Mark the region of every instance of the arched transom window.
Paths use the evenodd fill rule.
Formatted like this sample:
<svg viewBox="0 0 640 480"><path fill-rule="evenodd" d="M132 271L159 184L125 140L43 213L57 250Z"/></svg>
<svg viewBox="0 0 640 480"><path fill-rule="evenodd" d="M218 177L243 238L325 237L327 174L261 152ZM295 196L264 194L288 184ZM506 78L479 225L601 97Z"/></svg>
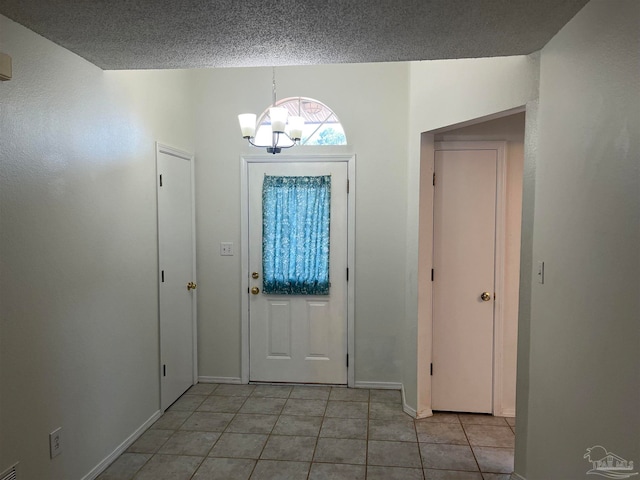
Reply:
<svg viewBox="0 0 640 480"><path fill-rule="evenodd" d="M300 145L347 145L345 132L338 118L330 108L320 101L305 97L291 97L276 101L275 106L286 108L290 116L301 116L305 122ZM266 145L271 143L272 138L271 121L268 108L258 117L255 142L260 145Z"/></svg>

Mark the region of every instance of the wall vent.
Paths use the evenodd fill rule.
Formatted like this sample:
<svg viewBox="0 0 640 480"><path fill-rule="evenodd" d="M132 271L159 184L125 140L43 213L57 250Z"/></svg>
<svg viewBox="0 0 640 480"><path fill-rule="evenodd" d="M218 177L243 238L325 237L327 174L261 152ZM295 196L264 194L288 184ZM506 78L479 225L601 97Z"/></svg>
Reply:
<svg viewBox="0 0 640 480"><path fill-rule="evenodd" d="M11 467L0 475L0 480L18 480L18 470L17 468L18 464L15 464L15 465Z"/></svg>

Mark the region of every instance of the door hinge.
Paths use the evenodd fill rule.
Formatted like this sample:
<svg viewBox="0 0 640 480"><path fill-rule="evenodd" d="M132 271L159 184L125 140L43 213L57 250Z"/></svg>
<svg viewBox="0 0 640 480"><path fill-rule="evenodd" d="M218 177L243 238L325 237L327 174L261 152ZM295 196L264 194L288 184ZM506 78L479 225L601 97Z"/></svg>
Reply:
<svg viewBox="0 0 640 480"><path fill-rule="evenodd" d="M349 367L349 356L347 352L346 359L346 366Z"/></svg>
<svg viewBox="0 0 640 480"><path fill-rule="evenodd" d="M430 374L432 377L433 373L433 365L431 362L430 367Z"/></svg>
<svg viewBox="0 0 640 480"><path fill-rule="evenodd" d="M166 364L163 364L163 377L166 377Z"/></svg>
<svg viewBox="0 0 640 480"><path fill-rule="evenodd" d="M348 283L349 279L349 268L347 268L346 271L346 280Z"/></svg>
<svg viewBox="0 0 640 480"><path fill-rule="evenodd" d="M434 171L433 176L433 186L437 185L436 184L436 175Z"/></svg>
<svg viewBox="0 0 640 480"><path fill-rule="evenodd" d="M161 282L164 283L165 281L165 273L163 269L161 272Z"/></svg>
<svg viewBox="0 0 640 480"><path fill-rule="evenodd" d="M347 195L350 191L350 182L351 181L347 180Z"/></svg>
<svg viewBox="0 0 640 480"><path fill-rule="evenodd" d="M431 281L434 281L434 269L431 269Z"/></svg>
<svg viewBox="0 0 640 480"><path fill-rule="evenodd" d="M163 180L162 176L163 177L161 173L159 176L159 186L162 187L163 185Z"/></svg>

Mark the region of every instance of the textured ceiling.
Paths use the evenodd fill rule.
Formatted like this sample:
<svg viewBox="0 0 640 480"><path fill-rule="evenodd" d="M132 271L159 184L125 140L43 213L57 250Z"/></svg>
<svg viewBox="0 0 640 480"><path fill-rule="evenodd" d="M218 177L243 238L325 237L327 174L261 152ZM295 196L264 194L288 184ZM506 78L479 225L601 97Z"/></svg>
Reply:
<svg viewBox="0 0 640 480"><path fill-rule="evenodd" d="M586 0L231 0L0 0L0 13L14 20L104 69L138 69L292 65L444 59L529 54L542 48L560 28L586 4Z"/></svg>

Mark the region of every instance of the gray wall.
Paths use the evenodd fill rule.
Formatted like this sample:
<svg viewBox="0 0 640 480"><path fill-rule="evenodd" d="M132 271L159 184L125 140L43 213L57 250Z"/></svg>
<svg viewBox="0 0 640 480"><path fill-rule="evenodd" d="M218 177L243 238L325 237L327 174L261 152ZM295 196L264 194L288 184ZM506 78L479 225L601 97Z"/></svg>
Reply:
<svg viewBox="0 0 640 480"><path fill-rule="evenodd" d="M528 390L518 391L528 397L518 404L518 421L525 415L526 429L518 428L518 433L527 437L517 443L517 473L529 480L557 480L585 478L591 466L583 457L588 447L600 445L639 466L640 460L640 140L640 85L639 36L640 3L634 0L612 2L593 0L542 50L538 123L539 140L535 186L533 261L545 260L545 284L532 283L530 331L530 356L521 348L521 382L528 381Z"/></svg>

